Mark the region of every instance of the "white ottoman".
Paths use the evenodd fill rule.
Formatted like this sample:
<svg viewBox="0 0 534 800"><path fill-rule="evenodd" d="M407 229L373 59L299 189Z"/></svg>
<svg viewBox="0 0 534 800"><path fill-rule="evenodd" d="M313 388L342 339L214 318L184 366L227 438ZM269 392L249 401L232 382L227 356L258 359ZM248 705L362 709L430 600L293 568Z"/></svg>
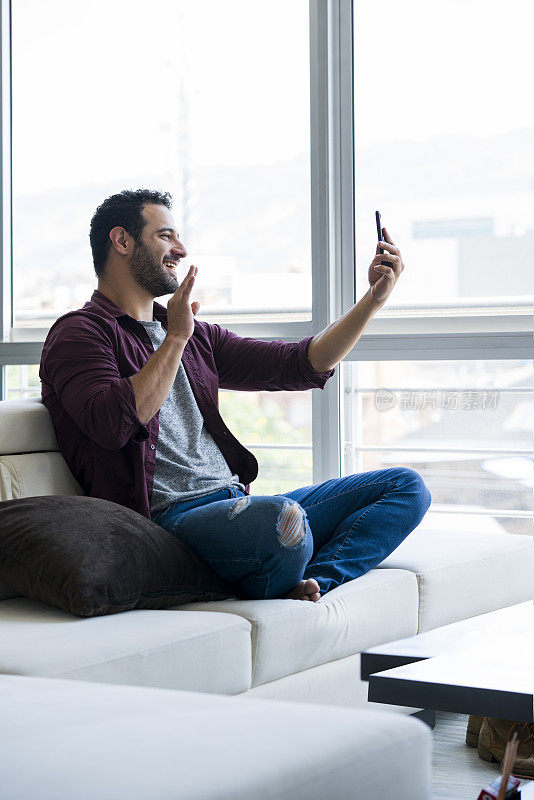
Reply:
<svg viewBox="0 0 534 800"><path fill-rule="evenodd" d="M430 799L431 733L421 721L387 713L263 700L247 699L170 690L0 674L0 796L6 800L202 800L294 800L300 796L310 800L338 799L425 800Z"/></svg>

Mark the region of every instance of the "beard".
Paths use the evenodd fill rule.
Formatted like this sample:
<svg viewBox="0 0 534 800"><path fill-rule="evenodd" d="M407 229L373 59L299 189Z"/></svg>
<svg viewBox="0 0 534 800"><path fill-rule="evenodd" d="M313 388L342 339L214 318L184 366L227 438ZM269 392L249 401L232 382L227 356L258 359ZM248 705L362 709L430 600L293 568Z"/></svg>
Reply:
<svg viewBox="0 0 534 800"><path fill-rule="evenodd" d="M177 279L171 275L167 269L162 263L153 253L147 245L142 242L136 242L134 246L130 267L132 275L137 283L154 297L157 297L168 294L173 294L177 289L179 284Z"/></svg>

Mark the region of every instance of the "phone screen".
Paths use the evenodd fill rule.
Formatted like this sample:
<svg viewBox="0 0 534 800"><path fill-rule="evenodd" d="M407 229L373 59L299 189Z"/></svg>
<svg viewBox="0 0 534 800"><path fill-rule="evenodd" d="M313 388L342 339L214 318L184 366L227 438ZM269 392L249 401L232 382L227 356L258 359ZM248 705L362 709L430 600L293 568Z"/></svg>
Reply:
<svg viewBox="0 0 534 800"><path fill-rule="evenodd" d="M382 233L381 216L379 211L377 210L375 213L377 232L378 237L378 241L381 241L383 237L382 238ZM379 248L379 253L383 254L384 250L381 248Z"/></svg>
<svg viewBox="0 0 534 800"><path fill-rule="evenodd" d="M380 211L379 213L378 209L375 213L378 241L383 240L382 227ZM384 254L384 249L379 247L378 250L380 254ZM388 261L380 261L381 265L388 265Z"/></svg>

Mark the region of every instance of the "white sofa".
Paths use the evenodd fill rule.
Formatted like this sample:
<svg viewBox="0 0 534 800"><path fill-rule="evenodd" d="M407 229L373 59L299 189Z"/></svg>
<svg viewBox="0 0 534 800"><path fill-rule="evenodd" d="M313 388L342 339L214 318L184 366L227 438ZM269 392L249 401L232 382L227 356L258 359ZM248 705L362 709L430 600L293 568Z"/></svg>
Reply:
<svg viewBox="0 0 534 800"><path fill-rule="evenodd" d="M79 701L89 708L103 696L121 698L125 709L131 698L124 687L114 695L108 686L100 696L94 684L129 684L128 692L139 691L139 705L147 709L152 699L163 697L159 690L180 690L174 693L165 692L161 703L183 702L183 691L236 696L243 698L294 701L290 704L272 704L280 707L279 730L297 716L294 703L320 703L314 710L302 710L302 720L312 719L323 737L322 719L343 709L324 710L325 705L374 709L366 700L366 686L359 679L359 654L366 648L533 598L534 583L534 544L530 536L435 531L423 523L379 568L324 595L316 604L292 600L231 600L178 606L168 610L135 610L103 617L79 618L53 607L19 596L0 601L0 687L9 695L16 675L19 700L24 706L24 686L68 693L71 683L89 682ZM27 496L83 494L60 453L48 411L38 399L0 402L0 501ZM375 724L383 730L384 708L364 716L361 747ZM211 698L215 719L212 731L230 747L235 730L225 740L225 726L215 722L223 698ZM413 788L406 777L406 791L391 796L424 797L429 783ZM255 721L266 719L268 704L246 705ZM390 713L391 726L423 724ZM420 736L420 760L428 759L427 731ZM242 797L238 792L226 794L182 795L190 797ZM282 790L272 793L260 793L257 797L286 797ZM20 711L15 699L11 714L16 718ZM150 793L127 794L131 797L150 797ZM183 797L163 792L157 797ZM107 797L96 789L92 796ZM42 678L57 679L47 684ZM70 716L65 725L75 724Z"/></svg>
<svg viewBox="0 0 534 800"><path fill-rule="evenodd" d="M136 610L96 618L78 618L61 610L21 596L0 601L0 673L61 678L205 692L353 706L365 705L365 688L359 680L359 652L369 647L527 600L533 597L534 545L530 536L496 534L440 532L420 526L375 570L324 595L316 604L292 600L231 600L178 606L169 610ZM59 451L50 415L38 398L0 402L0 501L26 496L83 494Z"/></svg>
<svg viewBox="0 0 534 800"><path fill-rule="evenodd" d="M251 699L242 701L229 697L196 693L62 680L0 675L0 797L4 800L247 800L325 800L375 800L430 800L431 734L421 721L393 714L316 705L310 715L301 704Z"/></svg>

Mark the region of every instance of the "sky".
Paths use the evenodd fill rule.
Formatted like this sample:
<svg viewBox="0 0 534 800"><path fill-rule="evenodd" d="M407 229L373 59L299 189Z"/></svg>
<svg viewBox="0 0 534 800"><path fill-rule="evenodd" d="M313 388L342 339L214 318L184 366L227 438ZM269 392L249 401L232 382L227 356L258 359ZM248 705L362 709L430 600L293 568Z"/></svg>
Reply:
<svg viewBox="0 0 534 800"><path fill-rule="evenodd" d="M191 207L174 206L179 228L187 218L190 231L210 214L221 219L220 203L232 203L245 194L246 179L272 164L272 181L249 191L246 211L235 209L223 230L212 230L208 247L228 256L228 226L239 239L243 216L257 210L248 238L255 243L242 258L242 271L267 231L275 240L280 229L268 215L284 214L284 205L306 202L307 225L291 226L290 243L297 246L302 268L309 272L309 228L309 183L276 177L291 174L291 160L309 161L310 120L308 0L153 0L46 0L16 0L12 3L14 236L17 265L25 247L32 254L41 243L36 230L24 225L30 195L65 193L61 212L54 217L56 226L75 229L74 189L88 191L93 209L105 186L107 193L144 186L170 191L175 199L186 198ZM382 210L384 224L410 259L413 281L429 261L428 244L435 266L434 243L410 243L412 218L502 216L500 208L510 208L522 234L530 224L534 182L534 134L531 158L492 158L486 172L508 184L521 178L521 186L510 185L510 203L500 187L500 203L484 189L464 137L494 137L503 132L534 128L534 105L529 100L528 78L533 74L529 22L530 3L525 0L402 0L354 0L357 250L359 274L374 252L374 208ZM432 152L446 152L452 166L460 162L473 187L457 192L450 174L439 196L439 208L433 210L432 199L420 191L413 209L409 192L421 168L433 183ZM456 296L453 242L439 244L443 267L450 280L443 292ZM405 143L416 144L414 166L402 172L403 164L385 157L393 149L407 159ZM190 253L196 259L206 255L206 237L192 235ZM496 220L497 236L510 231L509 219ZM441 138L446 147L417 146ZM404 279L405 294L416 292ZM273 269L288 270L274 258ZM213 187L206 192L206 169Z"/></svg>
<svg viewBox="0 0 534 800"><path fill-rule="evenodd" d="M180 135L191 165L266 164L287 160L309 149L309 106L308 5L304 0L270 0L269 4L240 0L216 1L158 0L147 7L145 0L96 0L74 3L70 0L17 0L13 9L13 109L15 148L15 180L17 192L72 185L102 177L129 176L141 167L159 173L169 165L169 151L178 149ZM188 130L180 123L180 105L183 91L188 105Z"/></svg>
<svg viewBox="0 0 534 800"><path fill-rule="evenodd" d="M458 135L489 136L534 125L534 107L530 100L530 88L534 65L532 46L532 27L534 23L534 6L530 0L396 0L354 0L355 42L355 111L356 137L360 146L403 139L419 141L433 137Z"/></svg>
<svg viewBox="0 0 534 800"><path fill-rule="evenodd" d="M13 4L13 94L15 191L22 194L112 178L122 180L141 170L159 174L185 155L194 170L194 165L248 165L277 163L309 151L309 25L307 0L194 0L158 0L147 5L145 0L17 0ZM435 136L488 135L534 125L534 106L529 101L529 80L533 70L530 0L402 0L354 0L355 38L356 139L358 147L402 139L418 141ZM187 130L181 122L182 103L187 104Z"/></svg>

